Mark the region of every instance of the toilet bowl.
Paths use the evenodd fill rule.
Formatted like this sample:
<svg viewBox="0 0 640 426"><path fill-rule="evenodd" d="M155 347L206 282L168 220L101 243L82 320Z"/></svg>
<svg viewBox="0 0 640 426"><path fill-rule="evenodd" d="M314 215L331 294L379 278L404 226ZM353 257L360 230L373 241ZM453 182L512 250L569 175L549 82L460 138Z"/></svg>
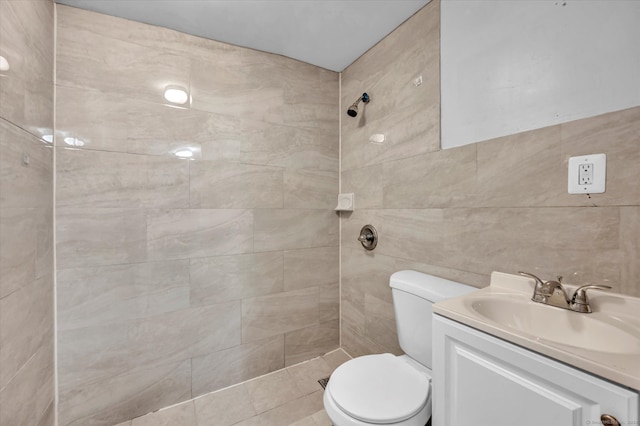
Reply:
<svg viewBox="0 0 640 426"><path fill-rule="evenodd" d="M323 400L325 411L335 426L397 425L410 426L425 426L431 417L431 373L432 349L431 345L432 303L467 293L476 288L414 271L398 271L390 277L399 344L406 355L396 356L390 353L363 356L347 361L336 369L331 376L324 393Z"/></svg>
<svg viewBox="0 0 640 426"><path fill-rule="evenodd" d="M405 355L380 354L359 357L349 361L336 369L328 383L324 393L324 404L325 410L335 426L362 426L375 424L413 426L425 426L431 415L431 395L430 388L431 376L428 370Z"/></svg>

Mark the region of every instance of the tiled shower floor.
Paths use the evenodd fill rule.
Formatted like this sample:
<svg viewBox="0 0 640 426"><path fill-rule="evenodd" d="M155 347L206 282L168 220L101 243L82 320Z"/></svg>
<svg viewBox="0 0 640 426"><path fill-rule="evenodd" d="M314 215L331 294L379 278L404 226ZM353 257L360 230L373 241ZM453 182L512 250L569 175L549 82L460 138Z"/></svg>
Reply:
<svg viewBox="0 0 640 426"><path fill-rule="evenodd" d="M331 422L323 409L323 389L317 380L328 377L340 364L351 358L343 351L339 349L321 357L285 368L261 377L175 405L117 425L118 426L228 426L232 425L243 426L330 426Z"/></svg>

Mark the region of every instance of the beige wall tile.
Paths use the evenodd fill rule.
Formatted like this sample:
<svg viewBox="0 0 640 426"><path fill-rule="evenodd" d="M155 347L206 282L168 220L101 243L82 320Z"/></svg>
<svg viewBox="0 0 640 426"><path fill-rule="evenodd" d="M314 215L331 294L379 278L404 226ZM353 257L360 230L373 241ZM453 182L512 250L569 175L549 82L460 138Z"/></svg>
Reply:
<svg viewBox="0 0 640 426"><path fill-rule="evenodd" d="M198 208L282 208L284 195L283 190L283 172L281 168L257 165L223 162L195 161L190 164L189 178L190 207Z"/></svg>
<svg viewBox="0 0 640 426"><path fill-rule="evenodd" d="M355 358L364 355L380 353L385 353L386 349L377 343L372 341L359 332L351 328L350 326L343 323L341 330L341 344L342 348Z"/></svg>
<svg viewBox="0 0 640 426"><path fill-rule="evenodd" d="M264 209L254 211L255 220L254 225L254 251L268 251L329 246L336 246L338 242L338 232L337 227L338 217L334 211L330 210L288 209L268 210Z"/></svg>
<svg viewBox="0 0 640 426"><path fill-rule="evenodd" d="M20 289L33 283L36 277L36 255L38 238L36 224L35 212L30 209L1 208L0 213L0 256L0 299Z"/></svg>
<svg viewBox="0 0 640 426"><path fill-rule="evenodd" d="M339 320L335 320L318 324L285 333L285 365L289 366L324 354L339 347Z"/></svg>
<svg viewBox="0 0 640 426"><path fill-rule="evenodd" d="M354 193L354 203L356 209L374 209L383 207L383 165L374 165L372 166L348 170L341 172L341 193Z"/></svg>
<svg viewBox="0 0 640 426"><path fill-rule="evenodd" d="M53 123L53 73L54 51L53 41L54 23L54 5L47 1L13 1L3 1L0 5L0 50L9 63L10 69L0 80L0 112L1 117L39 137L52 133Z"/></svg>
<svg viewBox="0 0 640 426"><path fill-rule="evenodd" d="M245 299L242 302L242 342L245 343L296 330L318 323L319 313L319 290L317 286L305 289L297 290L277 294Z"/></svg>
<svg viewBox="0 0 640 426"><path fill-rule="evenodd" d="M640 188L636 183L639 176L637 164L640 160L640 149L638 149L638 141L640 137L640 106L630 109L566 123L560 124L562 154L565 161L571 156L600 153L607 153L606 193L600 194L591 194L590 198L583 195L572 195L587 205L640 205Z"/></svg>
<svg viewBox="0 0 640 426"><path fill-rule="evenodd" d="M172 426L176 425L185 426L198 426L196 418L195 407L193 400L165 409L134 419L131 426Z"/></svg>
<svg viewBox="0 0 640 426"><path fill-rule="evenodd" d="M65 402L64 398L74 392L82 392L77 387L86 384L125 374L132 368L131 347L129 343L127 323L112 323L91 327L87 327L63 330L59 330L57 334L57 349L60 399L61 403Z"/></svg>
<svg viewBox="0 0 640 426"><path fill-rule="evenodd" d="M49 333L48 341L37 347L33 354L29 359L11 380L0 388L0 425L10 425L35 424L40 419L45 425L46 419L42 419L45 415L52 402L54 390L53 377L53 344L52 333Z"/></svg>
<svg viewBox="0 0 640 426"><path fill-rule="evenodd" d="M162 208L183 208L189 205L189 162L175 158L98 151L67 149L58 149L56 153L56 206L68 207L116 208L120 207L133 208L149 207Z"/></svg>
<svg viewBox="0 0 640 426"><path fill-rule="evenodd" d="M61 208L56 209L56 233L57 267L61 269L145 261L147 255L147 221L144 211L136 209L108 208Z"/></svg>
<svg viewBox="0 0 640 426"><path fill-rule="evenodd" d="M163 103L163 95L166 85L176 85L188 88L191 63L183 57L159 48L151 48L89 31L81 32L82 38L75 30L75 23L72 16L67 15L68 7L60 6L57 13L58 19L56 77L58 85L75 87L96 89L129 97Z"/></svg>
<svg viewBox="0 0 640 426"><path fill-rule="evenodd" d="M269 59L269 55L262 55L250 50L227 51L224 55L218 56L215 61L193 60L191 72L191 90L193 98L193 107L201 110L241 117L248 117L255 120L283 124L284 87L279 72L279 67ZM212 74L212 67L217 71ZM244 72L237 72L240 68Z"/></svg>
<svg viewBox="0 0 640 426"><path fill-rule="evenodd" d="M476 190L476 145L469 145L464 147L424 154L397 161L388 162L383 165L383 195L385 208L425 208L457 206L469 205L473 201Z"/></svg>
<svg viewBox="0 0 640 426"><path fill-rule="evenodd" d="M422 110L395 112L389 115L389 119L360 126L351 124L348 117L342 120L342 170L349 170L400 159L438 150L439 146L439 120L437 116L439 108L435 105ZM385 134L385 142L380 144L370 143L369 138L374 134ZM351 130L345 126L358 126ZM365 112L360 120L365 120Z"/></svg>
<svg viewBox="0 0 640 426"><path fill-rule="evenodd" d="M42 415L36 424L36 426L55 426L55 414L56 410L55 405L53 399L48 407Z"/></svg>
<svg viewBox="0 0 640 426"><path fill-rule="evenodd" d="M185 34L59 5L57 132L60 186L58 197L58 264L64 300L60 300L60 393L61 424L111 424L150 412L192 394L201 394L284 367L285 334L329 320L337 324L338 280L316 282L308 289L293 283L291 292L284 293L284 250L338 247L338 221L333 209L338 186L338 74L282 57L193 37ZM167 84L190 86L193 103L186 108L168 108L161 94ZM267 327L247 319L243 331L241 304L260 308ZM186 145L200 151L195 161L176 161L172 152ZM77 151L63 151L66 136L81 139L85 144ZM326 249L317 252L328 271L336 268L329 258ZM47 250L36 252L40 271L46 269ZM280 314L267 304L271 301L287 303ZM305 95L311 87L320 94L311 103ZM250 342L240 343L252 329ZM187 200L182 190L189 184Z"/></svg>
<svg viewBox="0 0 640 426"><path fill-rule="evenodd" d="M159 103L155 103L96 90L73 87L57 86L56 99L56 146L69 147L64 141L65 137L77 138L85 144L79 149L111 151L152 155L172 155L180 147L203 145L213 140L218 143L223 122L214 127L214 119L217 123L222 119L207 113L187 108L177 108ZM235 156L239 151L238 145Z"/></svg>
<svg viewBox="0 0 640 426"><path fill-rule="evenodd" d="M149 211L147 215L147 248L148 258L155 260L214 256L218 255L247 253L252 250L253 222L253 213L249 210L227 209L184 209L182 210L159 210Z"/></svg>
<svg viewBox="0 0 640 426"><path fill-rule="evenodd" d="M128 339L131 346L131 362L138 366L153 365L182 360L205 355L241 344L241 309L239 300L202 307L185 309L138 320L129 326L128 333Z"/></svg>
<svg viewBox="0 0 640 426"><path fill-rule="evenodd" d="M381 211L382 223L379 229L379 253L400 258L425 261L434 263L441 260L443 256L444 241L443 236L443 211L436 209L413 210L403 209L387 209Z"/></svg>
<svg viewBox="0 0 640 426"><path fill-rule="evenodd" d="M196 409L197 421L197 426L227 426L232 425L255 415L255 410L251 402L250 396L246 384L241 384L223 390L206 395L194 401Z"/></svg>
<svg viewBox="0 0 640 426"><path fill-rule="evenodd" d="M567 164L560 153L560 125L545 128L503 137L469 146L477 146L478 197L475 206L508 207L529 207L583 205L585 200L581 197L572 196L567 193Z"/></svg>
<svg viewBox="0 0 640 426"><path fill-rule="evenodd" d="M353 288L364 293L370 294L380 299L391 302L391 290L389 286L389 279L391 274L396 271L396 258L383 255L375 251L369 252L360 246L360 249L342 249L342 275L341 280L343 295L345 288Z"/></svg>
<svg viewBox="0 0 640 426"><path fill-rule="evenodd" d="M0 300L0 366L0 388L5 387L44 344L52 339L53 321L53 281L51 276L46 276L14 292ZM27 402L30 398L26 398L23 402Z"/></svg>
<svg viewBox="0 0 640 426"><path fill-rule="evenodd" d="M105 324L128 322L134 319L143 318L167 312L188 308L190 295L189 276L189 260L184 260L130 264L58 270L57 278L57 323L58 331L80 327L95 327Z"/></svg>
<svg viewBox="0 0 640 426"><path fill-rule="evenodd" d="M334 320L338 320L340 315L340 287L338 282L333 284L319 287L320 294L319 297L319 321L322 323L328 322Z"/></svg>
<svg viewBox="0 0 640 426"><path fill-rule="evenodd" d="M196 357L192 359L193 376L192 381L192 390L194 396L200 395L245 381L261 375L269 373L284 367L284 335L278 335L269 338L243 344L227 349L218 351L202 357Z"/></svg>
<svg viewBox="0 0 640 426"><path fill-rule="evenodd" d="M4 208L49 208L53 201L53 159L51 146L15 126L0 119L0 149L2 153L0 157L0 205ZM28 165L23 164L25 154L28 159Z"/></svg>
<svg viewBox="0 0 640 426"><path fill-rule="evenodd" d="M214 257L208 258L190 259L190 272L191 286L190 297L192 306L200 306L227 301L278 293L284 291L283 278L283 252L269 252L252 254Z"/></svg>
<svg viewBox="0 0 640 426"><path fill-rule="evenodd" d="M292 250L284 251L284 290L288 291L310 287L321 286L325 286L338 283L339 279L339 254L335 247L321 247L317 248Z"/></svg>
<svg viewBox="0 0 640 426"><path fill-rule="evenodd" d="M513 272L521 270L539 272L543 275L563 275L567 278L576 272L587 271L592 278L605 278L612 269L603 266L602 251L619 249L620 241L618 208L594 208L496 209L454 209L446 211L445 224L445 242L447 256L443 265L451 266L465 263L465 268L474 272L487 275L494 270ZM583 227L585 223L591 224L588 228Z"/></svg>
<svg viewBox="0 0 640 426"><path fill-rule="evenodd" d="M255 132L252 137L242 138L240 161L246 163L268 165L282 167L289 169L309 169L338 171L338 136L334 133L325 133L317 131L286 126L270 125L263 125L260 132Z"/></svg>
<svg viewBox="0 0 640 426"><path fill-rule="evenodd" d="M321 209L334 209L337 203L338 179L338 175L335 171L312 170L306 170L298 169L284 171L284 208Z"/></svg>
<svg viewBox="0 0 640 426"><path fill-rule="evenodd" d="M393 303L379 299L369 294L365 294L364 310L365 320L365 337L385 348L385 352L397 354L402 354L403 352L399 345L396 328L394 309Z"/></svg>
<svg viewBox="0 0 640 426"><path fill-rule="evenodd" d="M613 286L622 293L640 297L640 288L637 284L640 280L640 207L620 207L620 232L621 238L620 275L620 279L618 283L607 283Z"/></svg>
<svg viewBox="0 0 640 426"><path fill-rule="evenodd" d="M179 363L172 363L132 370L125 374L108 377L104 379L84 384L81 388L60 388L59 424L77 426L89 424L99 426L107 426L140 416L161 407L168 406L191 398L191 378L190 359Z"/></svg>

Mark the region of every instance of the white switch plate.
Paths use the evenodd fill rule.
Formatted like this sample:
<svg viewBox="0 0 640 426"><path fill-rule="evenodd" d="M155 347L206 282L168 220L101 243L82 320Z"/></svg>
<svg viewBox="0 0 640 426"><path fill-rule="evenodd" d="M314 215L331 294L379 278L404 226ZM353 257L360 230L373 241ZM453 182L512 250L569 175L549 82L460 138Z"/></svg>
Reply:
<svg viewBox="0 0 640 426"><path fill-rule="evenodd" d="M593 194L605 192L606 174L606 154L593 154L581 156L570 157L568 167L568 192L571 194L582 194L586 193Z"/></svg>

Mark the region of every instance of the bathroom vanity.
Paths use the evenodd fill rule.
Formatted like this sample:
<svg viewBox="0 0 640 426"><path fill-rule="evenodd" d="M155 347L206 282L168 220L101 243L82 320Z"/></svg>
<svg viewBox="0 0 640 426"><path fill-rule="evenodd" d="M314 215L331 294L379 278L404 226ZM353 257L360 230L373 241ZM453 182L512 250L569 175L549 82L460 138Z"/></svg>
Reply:
<svg viewBox="0 0 640 426"><path fill-rule="evenodd" d="M433 426L536 425L555 426L608 424L639 425L640 347L639 299L601 292L591 294L592 314L567 311L531 301L534 280L508 274L493 273L490 287L458 298L443 301L434 305L433 340Z"/></svg>

